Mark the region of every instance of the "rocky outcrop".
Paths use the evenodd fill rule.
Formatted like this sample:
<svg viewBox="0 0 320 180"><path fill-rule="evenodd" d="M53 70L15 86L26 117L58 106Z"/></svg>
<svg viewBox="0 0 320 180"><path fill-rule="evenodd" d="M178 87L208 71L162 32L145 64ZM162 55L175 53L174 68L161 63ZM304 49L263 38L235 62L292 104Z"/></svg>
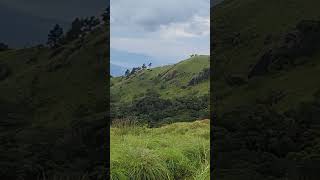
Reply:
<svg viewBox="0 0 320 180"><path fill-rule="evenodd" d="M268 50L261 56L259 60L250 72L248 77L251 78L251 77L266 74L267 72L274 71L284 70L289 67L293 67L305 63L297 60L298 58L308 56L312 56L317 49L320 48L320 21L308 20L304 20L299 22L295 29L291 32L285 34L279 46L273 48Z"/></svg>

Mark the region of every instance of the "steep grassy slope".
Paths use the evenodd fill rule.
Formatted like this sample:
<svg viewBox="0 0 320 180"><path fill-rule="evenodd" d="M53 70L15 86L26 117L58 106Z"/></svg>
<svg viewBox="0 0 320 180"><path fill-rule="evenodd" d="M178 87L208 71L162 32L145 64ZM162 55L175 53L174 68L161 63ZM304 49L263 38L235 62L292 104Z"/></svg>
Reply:
<svg viewBox="0 0 320 180"><path fill-rule="evenodd" d="M105 30L99 28L89 35L81 43L80 39L55 50L50 50L46 48L37 47L25 49L12 50L0 53L0 67L2 71L7 70L11 72L6 77L0 81L0 99L11 101L13 103L19 103L25 100L34 110L33 122L38 123L61 127L68 124L82 104L90 107L82 107L92 112L104 112L106 99L100 97L105 97L106 87L105 83L107 77L106 75L108 51L105 44L107 35Z"/></svg>
<svg viewBox="0 0 320 180"><path fill-rule="evenodd" d="M151 129L143 127L133 126L114 126L111 130L111 179L147 179L151 180L162 179L188 179L205 180L210 179L209 169L210 163L209 143L210 133L209 120L203 120L190 123L177 123L157 128Z"/></svg>
<svg viewBox="0 0 320 180"><path fill-rule="evenodd" d="M0 52L0 100L1 108L0 113L1 117L0 124L0 152L1 156L0 171L0 176L5 179L37 179L40 174L42 179L105 179L105 160L106 130L108 122L106 121L107 95L107 75L109 51L107 46L108 40L108 28L103 25L92 31L84 37L68 43L57 49L50 49L42 46L23 49L17 49Z"/></svg>
<svg viewBox="0 0 320 180"><path fill-rule="evenodd" d="M215 139L213 143L215 164L215 169L212 173L216 178L225 180L232 179L316 179L319 175L319 155L319 94L320 88L319 84L320 66L320 14L317 8L320 2L313 0L300 1L296 0L284 0L280 1L274 0L226 0L213 8L213 47L214 71L213 75L214 97L214 108L217 116L214 122L214 133Z"/></svg>
<svg viewBox="0 0 320 180"><path fill-rule="evenodd" d="M185 60L173 65L168 65L166 66L143 70L139 72L128 77L120 77L112 78L111 83L111 93L113 97L120 97L119 102L129 102L142 95L148 90L153 90L159 92L162 97L165 98L170 99L175 97L184 96L188 94L199 95L209 94L209 78L206 79L194 85L188 85L192 78L198 75L204 70L209 68L209 56L204 55L200 55L195 57Z"/></svg>
<svg viewBox="0 0 320 180"><path fill-rule="evenodd" d="M304 20L319 20L319 12L317 8L320 4L320 2L313 0L302 1L294 0L286 0L280 1L272 0L268 1L256 0L227 0L213 8L213 22L214 26L213 33L215 46L214 51L214 56L216 68L215 75L215 82L217 100L222 110L226 108L231 108L239 105L246 101L249 104L255 103L257 98L262 98L270 94L280 92L284 95L274 106L280 110L285 110L290 107L295 106L302 101L310 101L314 93L318 90L319 78L316 78L319 74L320 56L318 44L312 55L298 55L292 58L296 63L280 70L272 71L261 76L248 77L252 70L269 50L276 51L285 46L290 46L286 42L290 33L294 35ZM239 86L230 85L227 80L231 77L235 77L245 82ZM308 36L307 32L301 35ZM280 58L280 62L285 60ZM300 38L298 34L297 41Z"/></svg>

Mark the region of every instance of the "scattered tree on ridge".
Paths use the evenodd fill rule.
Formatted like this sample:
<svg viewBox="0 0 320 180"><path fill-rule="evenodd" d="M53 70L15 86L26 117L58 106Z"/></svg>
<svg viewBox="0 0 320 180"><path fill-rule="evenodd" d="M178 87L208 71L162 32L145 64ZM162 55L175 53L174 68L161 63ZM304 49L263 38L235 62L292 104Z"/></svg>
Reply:
<svg viewBox="0 0 320 180"><path fill-rule="evenodd" d="M47 45L48 43L49 47L53 48L57 48L57 47L61 46L63 37L63 28L58 24L56 24L53 29L49 32L48 36L48 40Z"/></svg>
<svg viewBox="0 0 320 180"><path fill-rule="evenodd" d="M109 21L109 8L110 7L106 8L102 15L101 14L102 18L102 19L104 23L108 23Z"/></svg>
<svg viewBox="0 0 320 180"><path fill-rule="evenodd" d="M83 21L81 19L77 18L72 22L71 29L67 32L66 37L66 38L69 42L70 41L77 39L82 33L82 31Z"/></svg>
<svg viewBox="0 0 320 180"><path fill-rule="evenodd" d="M130 70L128 68L125 72L125 76L128 77L130 74Z"/></svg>

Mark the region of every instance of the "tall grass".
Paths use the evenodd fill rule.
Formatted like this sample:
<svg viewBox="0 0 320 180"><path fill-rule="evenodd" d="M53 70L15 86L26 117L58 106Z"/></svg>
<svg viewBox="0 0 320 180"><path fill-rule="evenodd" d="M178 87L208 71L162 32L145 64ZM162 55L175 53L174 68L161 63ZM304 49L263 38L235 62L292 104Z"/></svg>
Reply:
<svg viewBox="0 0 320 180"><path fill-rule="evenodd" d="M149 128L135 125L131 125L123 127L118 125L111 128L111 148L110 152L111 158L111 179L114 180L139 179L144 180L156 180L161 179L165 180L182 179L192 179L203 180L210 179L210 145L209 120L204 120L188 123L177 123L157 128Z"/></svg>

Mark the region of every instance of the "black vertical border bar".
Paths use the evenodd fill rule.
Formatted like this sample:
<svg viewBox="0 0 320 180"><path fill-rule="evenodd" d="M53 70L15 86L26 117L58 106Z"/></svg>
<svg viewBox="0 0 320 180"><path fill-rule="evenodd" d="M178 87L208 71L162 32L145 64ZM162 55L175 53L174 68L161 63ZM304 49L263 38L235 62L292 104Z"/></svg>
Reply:
<svg viewBox="0 0 320 180"><path fill-rule="evenodd" d="M214 46L213 35L213 7L212 0L210 2L210 85L209 90L210 96L209 94L210 100L210 179L213 179L214 167L214 160L213 156L214 152L214 148L213 144L214 140L214 126L215 116L216 118L214 111L214 76L213 78L214 72L214 65L213 50Z"/></svg>
<svg viewBox="0 0 320 180"><path fill-rule="evenodd" d="M105 158L106 164L106 168L107 166L106 172L106 176L108 180L110 177L110 126L111 118L110 113L111 115L110 108L110 77L111 79L110 72L110 9L111 11L110 4L110 0L107 0L107 11L109 20L106 26L108 34L107 35L107 40L106 44L107 48L106 71L106 98L105 96L107 103L106 101L107 107L106 112L106 118L107 124L106 122L107 128L107 132L105 132L106 136L106 141L107 141L105 149L106 149L105 155L106 153L106 160Z"/></svg>

